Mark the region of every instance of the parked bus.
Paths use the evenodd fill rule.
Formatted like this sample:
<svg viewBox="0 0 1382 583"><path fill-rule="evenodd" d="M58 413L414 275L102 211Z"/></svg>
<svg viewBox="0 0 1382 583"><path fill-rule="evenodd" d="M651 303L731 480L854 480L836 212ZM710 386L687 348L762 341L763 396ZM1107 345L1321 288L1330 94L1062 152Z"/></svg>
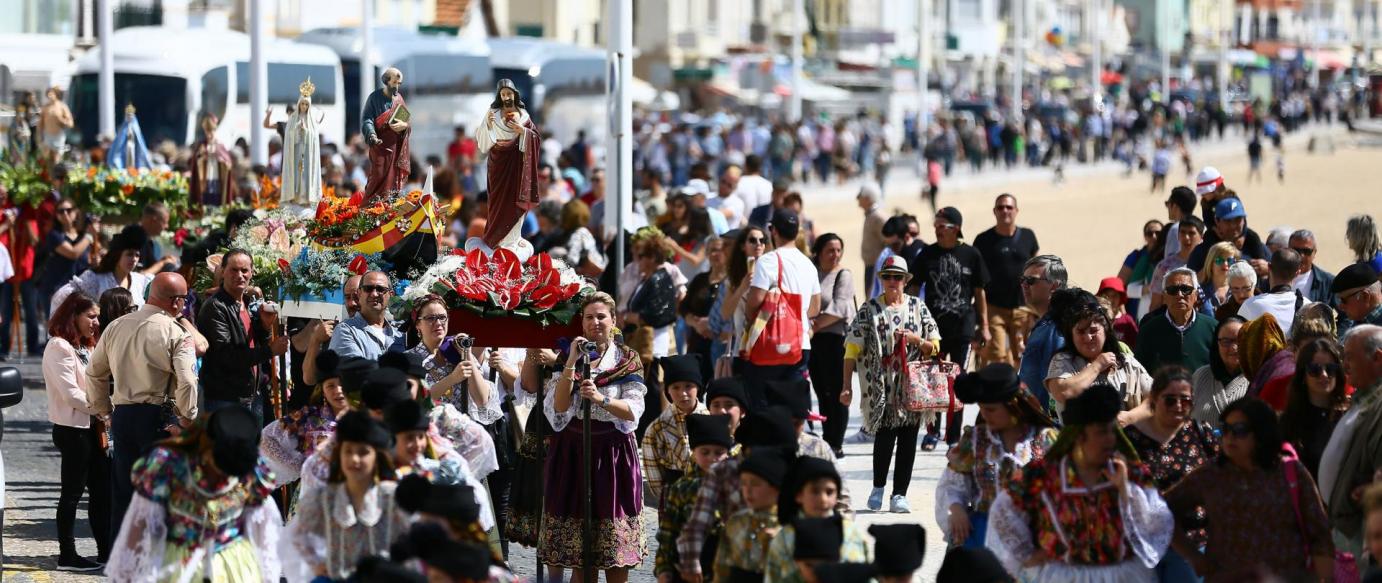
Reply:
<svg viewBox="0 0 1382 583"><path fill-rule="evenodd" d="M368 73L375 87L380 87L379 76L389 65L398 68L403 74L402 92L412 116L410 149L419 160L433 154L444 157L456 126L464 125L470 133L487 112L496 87L490 70L488 47L482 42L439 33L423 33L394 27L375 27L373 31L373 70ZM360 34L357 28L325 28L308 31L299 36L298 42L326 47L340 58L346 89L344 98L347 134L354 135L360 131L361 94L360 89Z"/></svg>
<svg viewBox="0 0 1382 583"><path fill-rule="evenodd" d="M578 47L564 43L524 37L489 38L490 57L495 79L507 78L512 80L521 93L531 115L545 133L554 136L564 145L574 142L578 130L586 130L588 141L602 142L608 134L608 125L611 114L607 98L608 59L605 51Z"/></svg>
<svg viewBox="0 0 1382 583"><path fill-rule="evenodd" d="M180 145L190 145L199 138L201 113L213 113L221 120L216 138L229 145L241 138L249 140L251 124L261 124L264 117L251 115L249 70L250 46L249 36L235 31L199 29L175 30L157 27L130 27L116 31L112 41L115 69L115 101L117 125L126 104L134 104L146 140L151 149L166 138ZM323 48L274 38L265 40L268 75L267 97L276 121L285 120L287 107L298 102L299 85L310 77L316 89L311 102L325 115L318 127L326 142L345 146L345 115L341 102L344 91L340 63L335 54ZM83 144L94 145L99 130L98 77L100 61L99 50L90 50L78 60L70 91L70 102Z"/></svg>

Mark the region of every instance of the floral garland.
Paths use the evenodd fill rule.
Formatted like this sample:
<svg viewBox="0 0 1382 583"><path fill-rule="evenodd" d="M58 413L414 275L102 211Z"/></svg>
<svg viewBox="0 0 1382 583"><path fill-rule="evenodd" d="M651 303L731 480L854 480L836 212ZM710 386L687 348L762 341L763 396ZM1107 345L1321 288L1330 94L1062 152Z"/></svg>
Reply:
<svg viewBox="0 0 1382 583"><path fill-rule="evenodd" d="M77 165L69 169L63 195L74 200L85 212L106 217L137 217L145 206L154 202L161 202L169 208L171 217L181 218L188 205L189 194L188 181L184 174L167 170L134 169L122 170L104 167Z"/></svg>
<svg viewBox="0 0 1382 583"><path fill-rule="evenodd" d="M435 264L407 287L394 307L394 314L407 314L417 300L430 292L441 296L449 309L465 309L485 317L513 317L536 320L543 326L569 323L585 297L597 289L562 261L540 252L522 263L512 251L500 248L490 257L478 249L467 252L458 249Z"/></svg>
<svg viewBox="0 0 1382 583"><path fill-rule="evenodd" d="M306 233L303 222L290 211L281 209L269 211L255 210L255 217L237 229L236 236L222 252L208 256L206 268L211 271L219 269L225 252L234 249L242 249L248 252L252 258L254 273L252 284L258 287L268 296L277 297L280 290L289 279L288 274L292 259L298 257L306 247ZM211 282L210 273L198 278L199 287Z"/></svg>
<svg viewBox="0 0 1382 583"><path fill-rule="evenodd" d="M290 262L278 264L284 271L285 280L282 291L287 298L300 299L304 297L325 297L331 292L339 290L346 279L355 275L362 275L369 271L386 271L392 267L383 260L380 254L362 255L347 249L314 249L309 247L302 249L298 256Z"/></svg>

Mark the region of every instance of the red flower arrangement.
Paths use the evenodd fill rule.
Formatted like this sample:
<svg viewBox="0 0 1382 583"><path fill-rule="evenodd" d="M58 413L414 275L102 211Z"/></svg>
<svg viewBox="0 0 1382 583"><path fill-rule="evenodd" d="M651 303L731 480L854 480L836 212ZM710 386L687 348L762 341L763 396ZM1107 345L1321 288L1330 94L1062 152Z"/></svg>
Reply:
<svg viewBox="0 0 1382 583"><path fill-rule="evenodd" d="M569 323L583 297L594 291L594 287L577 276L568 268L558 268L548 254L537 254L525 261L520 261L512 251L500 248L490 256L477 249L469 252L458 249L452 253L464 262L458 267L440 274L429 290L443 297L450 308L468 310L485 317L516 317L536 320L543 325Z"/></svg>

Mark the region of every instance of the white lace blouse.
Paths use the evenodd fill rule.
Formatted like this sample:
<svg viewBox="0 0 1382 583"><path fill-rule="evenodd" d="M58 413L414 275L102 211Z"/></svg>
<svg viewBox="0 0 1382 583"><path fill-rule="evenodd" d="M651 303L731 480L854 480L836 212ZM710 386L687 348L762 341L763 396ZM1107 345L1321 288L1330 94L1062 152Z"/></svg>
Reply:
<svg viewBox="0 0 1382 583"><path fill-rule="evenodd" d="M397 507L394 498L396 482L381 482L364 494L362 507L357 512L343 483L330 484L306 493L297 506L296 515L288 527L287 535L281 545L280 556L284 558L284 575L290 583L312 581L318 566L325 567L326 575L334 579L346 579L353 571L360 558L377 554L387 555L390 544L400 535L406 532L409 521L405 513Z"/></svg>
<svg viewBox="0 0 1382 583"><path fill-rule="evenodd" d="M613 400L623 400L629 407L632 413L633 420L629 421L620 419L599 405L591 404L591 419L596 421L611 422L621 433L632 434L637 428L639 419L645 408L644 398L648 387L640 380L627 379L597 388L597 391ZM583 419L582 398L577 394L573 394L569 407L565 412L556 412L555 407L555 396L560 375L555 375L547 381L546 392L544 403L544 412L554 431L561 432L574 419ZM620 350L628 350L623 348L616 350L608 350L597 364L592 367L592 375L611 369L617 364Z"/></svg>

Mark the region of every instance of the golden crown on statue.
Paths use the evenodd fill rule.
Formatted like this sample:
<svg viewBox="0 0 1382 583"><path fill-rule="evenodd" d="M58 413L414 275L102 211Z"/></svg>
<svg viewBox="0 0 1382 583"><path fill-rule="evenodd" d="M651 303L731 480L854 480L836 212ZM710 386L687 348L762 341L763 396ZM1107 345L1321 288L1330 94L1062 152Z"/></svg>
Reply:
<svg viewBox="0 0 1382 583"><path fill-rule="evenodd" d="M299 90L301 96L310 98L315 91L315 85L311 82L310 77L300 85Z"/></svg>

